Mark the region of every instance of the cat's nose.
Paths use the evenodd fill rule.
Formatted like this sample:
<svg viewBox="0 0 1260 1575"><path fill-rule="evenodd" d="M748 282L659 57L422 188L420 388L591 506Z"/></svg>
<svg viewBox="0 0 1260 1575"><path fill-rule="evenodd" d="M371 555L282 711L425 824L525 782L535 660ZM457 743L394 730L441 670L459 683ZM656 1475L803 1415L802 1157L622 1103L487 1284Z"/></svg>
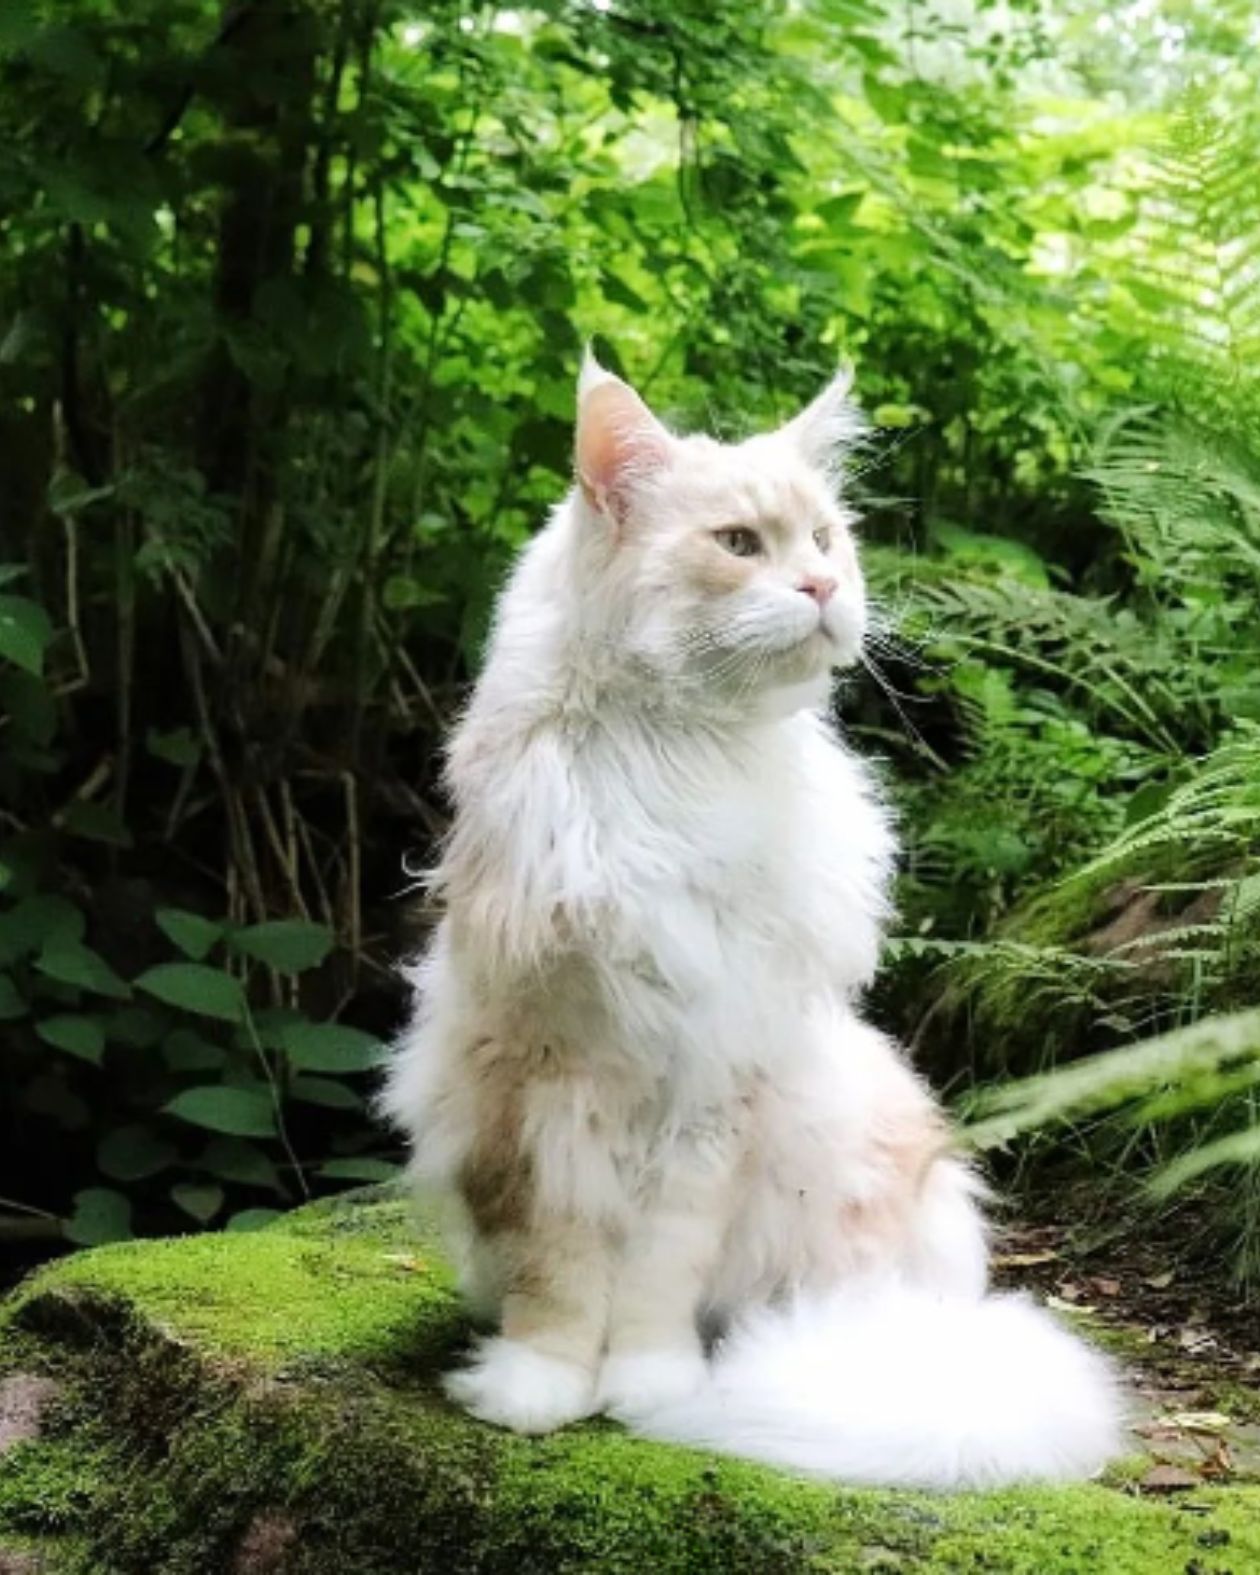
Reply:
<svg viewBox="0 0 1260 1575"><path fill-rule="evenodd" d="M797 589L815 600L820 607L825 606L834 594L838 584L837 580L829 576L807 575L800 580Z"/></svg>

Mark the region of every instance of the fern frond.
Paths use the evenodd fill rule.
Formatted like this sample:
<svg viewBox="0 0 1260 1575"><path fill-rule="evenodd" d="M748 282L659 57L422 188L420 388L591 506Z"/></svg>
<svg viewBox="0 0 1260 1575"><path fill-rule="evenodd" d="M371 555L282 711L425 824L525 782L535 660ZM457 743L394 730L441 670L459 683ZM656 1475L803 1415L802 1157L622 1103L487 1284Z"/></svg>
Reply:
<svg viewBox="0 0 1260 1575"><path fill-rule="evenodd" d="M1214 112L1206 92L1190 94L1172 123L1168 141L1152 160L1139 223L1129 237L1131 276L1128 281L1144 338L1165 361L1170 391L1205 414L1224 405L1236 412L1245 404L1255 413L1260 406L1260 188L1254 176L1260 147L1260 129L1254 117L1226 121Z"/></svg>
<svg viewBox="0 0 1260 1575"><path fill-rule="evenodd" d="M1260 1055L1260 1009L1215 1017L1075 1064L990 1090L977 1104L977 1117L966 1134L978 1149L1004 1146L1021 1134L1056 1122L1116 1109L1154 1091L1255 1064Z"/></svg>

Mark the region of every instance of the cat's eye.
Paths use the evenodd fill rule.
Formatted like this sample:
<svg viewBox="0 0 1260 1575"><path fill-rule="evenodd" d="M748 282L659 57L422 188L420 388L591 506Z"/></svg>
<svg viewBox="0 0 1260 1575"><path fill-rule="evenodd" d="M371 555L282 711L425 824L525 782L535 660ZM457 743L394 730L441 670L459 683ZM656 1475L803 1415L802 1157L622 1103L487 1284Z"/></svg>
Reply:
<svg viewBox="0 0 1260 1575"><path fill-rule="evenodd" d="M723 549L737 557L751 557L760 556L763 551L763 545L760 535L753 529L746 527L727 527L714 532L714 539Z"/></svg>
<svg viewBox="0 0 1260 1575"><path fill-rule="evenodd" d="M831 549L831 530L826 526L817 528L813 533L813 541L819 551L825 554Z"/></svg>

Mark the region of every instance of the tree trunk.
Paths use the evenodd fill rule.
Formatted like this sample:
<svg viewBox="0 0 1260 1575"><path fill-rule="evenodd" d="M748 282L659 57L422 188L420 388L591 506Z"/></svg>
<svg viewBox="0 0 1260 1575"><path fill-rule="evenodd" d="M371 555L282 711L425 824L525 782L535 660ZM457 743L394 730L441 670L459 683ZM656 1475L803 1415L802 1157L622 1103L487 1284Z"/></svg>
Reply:
<svg viewBox="0 0 1260 1575"><path fill-rule="evenodd" d="M202 386L199 460L210 491L237 499L236 563L239 569L233 625L247 625L257 594L264 537L277 502L277 482L289 405L286 373L263 380L238 351L254 321L259 289L270 281L295 280L296 231L303 214L308 149L311 143L320 33L318 6L297 0L254 0L247 20L229 31L220 49L217 97L237 161L221 210L213 304L220 333Z"/></svg>

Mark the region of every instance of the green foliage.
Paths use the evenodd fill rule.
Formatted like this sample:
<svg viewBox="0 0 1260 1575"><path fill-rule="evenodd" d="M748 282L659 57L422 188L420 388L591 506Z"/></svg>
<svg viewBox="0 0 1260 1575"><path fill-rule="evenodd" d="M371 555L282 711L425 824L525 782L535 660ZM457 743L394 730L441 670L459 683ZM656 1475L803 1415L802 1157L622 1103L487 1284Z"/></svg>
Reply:
<svg viewBox="0 0 1260 1575"><path fill-rule="evenodd" d="M572 377L589 336L672 417L734 434L788 410L847 354L878 430L856 482L883 616L845 717L860 744L889 753L908 848L902 914L879 1005L951 1082L972 1085L1134 1045L1256 1004L1260 540L1260 224L1250 8L1235 0L1153 13L1030 1L961 13L864 1L413 6L401 0L275 0L226 8L206 0L36 0L0 20L0 1018L0 1073L16 1095L0 1129L0 1193L82 1242L153 1228L254 1227L310 1190L384 1174L364 1092L399 1010L400 876L444 831L437 740L477 662L491 603L508 561L568 481ZM1202 1185L1253 1156L1254 1112L1236 1067L1191 1098L1127 1096L1144 1137L1119 1147L1174 1181ZM1116 1152L1099 1104L1090 1152Z"/></svg>
<svg viewBox="0 0 1260 1575"><path fill-rule="evenodd" d="M299 920L282 920L263 923L230 932L227 943L234 952L266 963L281 972L295 974L317 967L326 959L331 949L332 939L325 926Z"/></svg>
<svg viewBox="0 0 1260 1575"><path fill-rule="evenodd" d="M271 1100L265 1092L255 1088L213 1086L186 1088L163 1108L168 1112L195 1126L241 1137L268 1137L275 1133L275 1114Z"/></svg>
<svg viewBox="0 0 1260 1575"><path fill-rule="evenodd" d="M1022 1134L1117 1114L1120 1129L1146 1136L1173 1123L1192 1123L1192 1140L1178 1142L1171 1157L1159 1157L1149 1180L1150 1197L1159 1202L1202 1180L1218 1181L1221 1170L1229 1172L1235 1215L1241 1223L1233 1242L1235 1272L1247 1288L1254 1289L1260 1263L1254 1231L1256 1192L1254 1179L1260 1163L1260 1011L1252 1010L1208 1016L1189 1026L1026 1079L997 1086L979 1099L970 1139L981 1149L1003 1146ZM1218 1198L1217 1220L1229 1219Z"/></svg>
<svg viewBox="0 0 1260 1575"><path fill-rule="evenodd" d="M293 1006L253 1008L265 975L293 978L331 945L328 934L308 924L250 927L236 932L189 914L160 910L152 916L155 945L163 936L223 959L217 964L178 961L153 964L128 984L95 952L69 936L87 927L83 912L60 899L24 897L0 911L0 934L25 938L7 951L3 981L11 1026L4 1054L5 1077L29 1115L50 1120L61 1130L60 1145L75 1145L77 1133L95 1140L89 1168L114 1185L86 1187L66 1199L62 1228L70 1241L87 1246L129 1235L136 1226L207 1224L225 1217L239 1229L257 1223L253 1197L288 1201L310 1195L316 1176L329 1183L387 1178L396 1165L359 1152L368 1134L304 1127L331 1158L299 1160L289 1129L300 1124L293 1107L312 1100L330 1109L362 1109L352 1081L378 1063L382 1051L374 1036L340 1024L313 1021Z"/></svg>
<svg viewBox="0 0 1260 1575"><path fill-rule="evenodd" d="M1260 946L1260 717L1258 600L1260 596L1260 382L1249 350L1260 306L1256 245L1260 216L1238 165L1255 161L1256 128L1244 119L1223 127L1197 94L1173 119L1165 153L1143 173L1142 218L1107 264L1131 333L1150 349L1137 405L1123 404L1100 426L1082 467L1114 545L1080 586L1017 577L1003 564L917 565L907 572L908 626L952 661L941 679L920 682L951 699L967 731L970 758L949 774L942 793L927 782L910 801L918 820L907 894L924 936L944 935L934 1026L966 1024L972 1079L1037 1067L1037 1075L982 1097L981 1142L1069 1120L1089 1151L1148 1167L1154 1195L1205 1184L1241 1276L1260 1282L1260 1131L1254 1010L1256 985ZM951 948L948 937L994 930L994 939ZM981 793L1002 815L975 819ZM1106 1053L1048 1071L1092 1048ZM1243 1175L1218 1185L1220 1166Z"/></svg>
<svg viewBox="0 0 1260 1575"><path fill-rule="evenodd" d="M65 1236L73 1243L83 1246L95 1246L131 1236L131 1207L126 1196L114 1190L105 1188L88 1188L75 1194L73 1212L64 1225Z"/></svg>
<svg viewBox="0 0 1260 1575"><path fill-rule="evenodd" d="M137 987L165 1003L192 1013L220 1019L233 1023L241 1021L245 1010L244 996L239 981L227 972L193 963L171 963L148 969L136 982Z"/></svg>
<svg viewBox="0 0 1260 1575"><path fill-rule="evenodd" d="M1 1195L62 1222L75 1238L239 1219L384 1167L363 1092L397 1008L399 857L442 829L433 787L438 729L476 661L497 579L568 475L571 386L585 337L610 335L647 385L678 409L776 405L779 373L800 393L835 362L823 338L833 282L796 263L793 128L806 80L774 41L784 13L750 3L603 8L550 0L530 11L341 0L245 4L40 0L5 19L0 40L0 490L0 707L0 1018L9 1024L0 1069L17 1098L3 1116ZM335 1021L351 998L361 1031Z"/></svg>
<svg viewBox="0 0 1260 1575"><path fill-rule="evenodd" d="M149 906L141 950L148 956L182 952L181 960L155 961L126 977L91 941L118 951L117 939L91 915L90 903L42 887L46 871L65 884L81 830L64 814L49 828L62 855L26 859L30 838L16 838L6 889L0 894L0 1012L9 1024L0 1063L21 1121L53 1126L61 1159L79 1149L64 1191L50 1193L48 1216L72 1244L95 1245L147 1229L225 1223L251 1229L274 1213L254 1200L289 1202L310 1196L313 1185L391 1176L397 1166L361 1152L369 1134L300 1118L294 1108L315 1100L326 1109L362 1111L352 1083L379 1061L380 1047L374 1036L342 1024L313 1020L299 1008L298 976L326 961L335 940L327 926L299 918L243 925L172 907ZM15 742L28 709L11 711L0 754L20 787L25 763ZM315 1146L313 1158L299 1159L290 1127ZM19 1217L39 1217L40 1209L18 1202ZM74 1177L97 1177L107 1185L74 1186ZM322 1073L313 1092L309 1071Z"/></svg>
<svg viewBox="0 0 1260 1575"><path fill-rule="evenodd" d="M972 1141L981 1148L1007 1143L1022 1132L1034 1131L1050 1122L1085 1117L1120 1106L1136 1104L1135 1118L1141 1125L1154 1114L1150 1101L1157 1097L1163 1114L1175 1099L1187 1106L1215 1104L1225 1089L1233 1091L1240 1075L1251 1082L1260 1081L1260 1011L1220 1015L1152 1039L1086 1059L1073 1066L994 1088L978 1101L978 1119L971 1128ZM1214 1161L1198 1162L1202 1170L1227 1159L1219 1153Z"/></svg>
<svg viewBox="0 0 1260 1575"><path fill-rule="evenodd" d="M0 655L28 674L39 677L42 672L45 651L52 638L52 628L47 616L39 604L25 597L0 594Z"/></svg>

